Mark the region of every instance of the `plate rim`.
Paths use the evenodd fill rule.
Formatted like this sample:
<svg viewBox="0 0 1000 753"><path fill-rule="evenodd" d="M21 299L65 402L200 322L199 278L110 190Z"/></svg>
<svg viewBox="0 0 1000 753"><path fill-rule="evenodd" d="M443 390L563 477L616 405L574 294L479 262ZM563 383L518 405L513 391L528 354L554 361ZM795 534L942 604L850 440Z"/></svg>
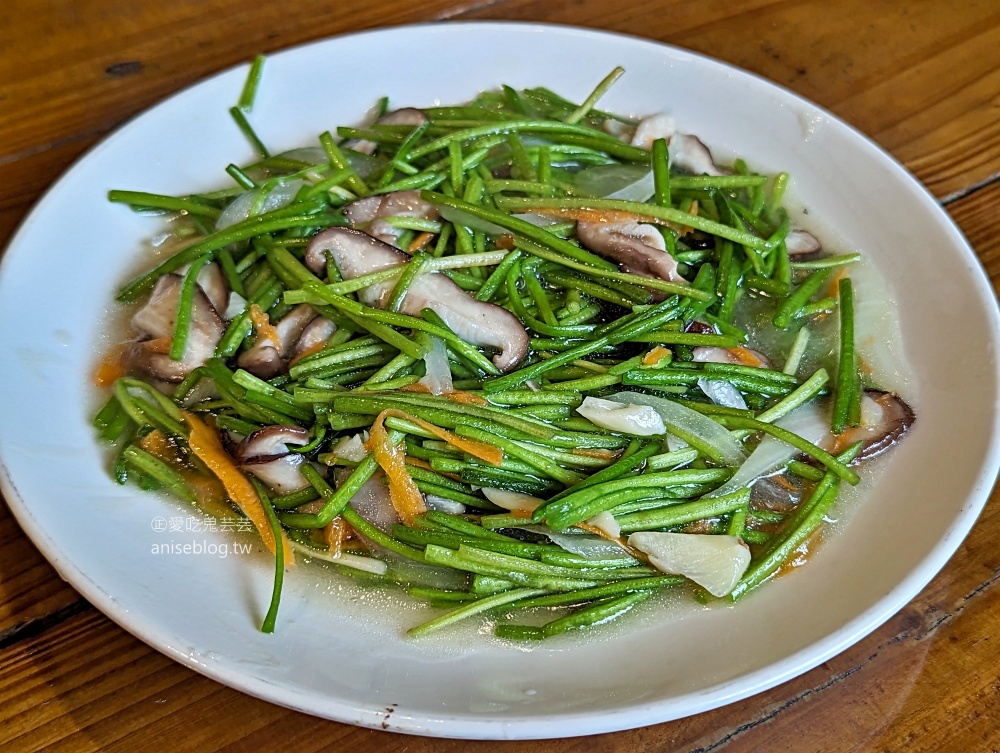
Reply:
<svg viewBox="0 0 1000 753"><path fill-rule="evenodd" d="M768 689L807 672L870 634L912 600L944 567L971 530L987 502L1000 467L1000 414L995 413L990 442L974 492L941 538L915 568L889 594L840 629L777 662L687 696L689 709L682 714L671 713L676 698L637 703L596 712L557 712L545 717L498 717L442 714L431 720L405 720L398 717L384 724L381 712L328 698L316 702L312 694L256 678L223 665L199 661L172 647L158 633L155 624L144 624L142 616L132 613L68 558L64 557L14 485L0 445L0 487L15 519L59 575L108 618L144 643L181 664L224 685L287 708L346 723L410 734L467 739L539 739L613 732L677 719L724 706ZM845 120L782 85L734 65L670 44L628 34L563 24L492 20L427 22L396 25L334 35L297 44L268 54L269 58L300 55L305 50L345 39L392 34L485 27L543 30L612 39L663 50L747 77L820 113L845 128L887 162L945 227L975 271L974 281L984 300L992 300L993 327L1000 330L1000 308L981 261L953 219L923 184L886 150ZM159 110L194 89L249 66L246 62L214 72L176 91L122 122L79 157L46 189L15 230L0 261L0 289L10 274L12 252L25 245L19 242L61 183L108 148L123 131L148 118L155 118ZM572 721L572 730L560 728ZM690 695L700 698L692 705Z"/></svg>

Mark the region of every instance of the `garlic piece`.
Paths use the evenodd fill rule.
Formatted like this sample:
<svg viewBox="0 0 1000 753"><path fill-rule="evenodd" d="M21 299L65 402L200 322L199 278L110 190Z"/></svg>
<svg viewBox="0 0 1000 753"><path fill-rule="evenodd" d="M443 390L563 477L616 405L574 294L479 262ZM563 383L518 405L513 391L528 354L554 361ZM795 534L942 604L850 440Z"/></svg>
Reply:
<svg viewBox="0 0 1000 753"><path fill-rule="evenodd" d="M576 411L598 426L614 431L618 431L637 436L650 436L666 434L666 428L658 412L651 406L627 404L591 397L587 397Z"/></svg>
<svg viewBox="0 0 1000 753"><path fill-rule="evenodd" d="M629 536L628 544L646 554L652 565L663 572L687 577L717 597L725 596L732 591L748 567L751 557L749 548L739 537L725 535L692 534L661 532L637 532Z"/></svg>

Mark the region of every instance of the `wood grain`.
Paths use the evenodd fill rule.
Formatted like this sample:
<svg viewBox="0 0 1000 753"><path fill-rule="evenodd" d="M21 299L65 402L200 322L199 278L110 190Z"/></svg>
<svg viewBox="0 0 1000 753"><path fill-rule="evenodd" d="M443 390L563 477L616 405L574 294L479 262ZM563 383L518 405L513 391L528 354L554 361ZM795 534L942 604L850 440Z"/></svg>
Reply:
<svg viewBox="0 0 1000 753"><path fill-rule="evenodd" d="M0 247L39 195L71 162L117 125L175 90L254 55L339 33L384 25L451 17L546 21L602 28L666 41L739 65L811 98L860 128L915 172L941 199L975 248L996 290L1000 283L1000 8L994 0L967 0L962 3L842 0L638 0L627 4L593 0L425 0L346 0L340 3L242 3L231 0L186 0L156 5L115 0L8 0L0 9ZM615 734L524 743L476 743L406 737L319 720L251 698L192 672L131 637L93 609L62 581L22 533L6 508L0 505L0 748L18 751L248 750L503 751L558 753L581 751L972 751L1000 750L1000 641L1000 549L1000 495L995 491L984 514L946 569L916 599L865 640L809 673L740 703L683 720Z"/></svg>
<svg viewBox="0 0 1000 753"><path fill-rule="evenodd" d="M22 635L45 627L45 619L55 614L65 614L70 608L84 602L78 593L59 578L53 569L23 533L5 504L0 507L0 648L16 638L18 633Z"/></svg>

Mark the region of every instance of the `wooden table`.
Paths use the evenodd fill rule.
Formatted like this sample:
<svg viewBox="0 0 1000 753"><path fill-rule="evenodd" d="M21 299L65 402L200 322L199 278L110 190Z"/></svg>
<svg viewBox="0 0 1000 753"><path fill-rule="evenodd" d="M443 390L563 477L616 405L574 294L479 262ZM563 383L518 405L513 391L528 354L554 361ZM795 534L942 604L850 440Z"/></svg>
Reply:
<svg viewBox="0 0 1000 753"><path fill-rule="evenodd" d="M0 11L0 248L35 201L69 164L119 124L172 92L254 55L338 33L401 23L453 19L494 19L548 21L607 29L661 40L733 63L801 93L860 128L905 164L937 196L971 241L996 286L1000 272L1000 6L993 0L959 2L842 0L637 0L622 4L601 0L343 0L339 2L196 0L150 3L115 0L6 0ZM5 506L0 507L0 743L5 750L184 750L231 749L411 751L491 750L560 751L990 751L1000 747L1000 502L995 493L976 527L945 570L908 606L856 646L793 681L739 703L691 718L628 732L584 738L522 743L472 743L414 738L318 720L241 694L183 668L118 628L61 581L18 527Z"/></svg>

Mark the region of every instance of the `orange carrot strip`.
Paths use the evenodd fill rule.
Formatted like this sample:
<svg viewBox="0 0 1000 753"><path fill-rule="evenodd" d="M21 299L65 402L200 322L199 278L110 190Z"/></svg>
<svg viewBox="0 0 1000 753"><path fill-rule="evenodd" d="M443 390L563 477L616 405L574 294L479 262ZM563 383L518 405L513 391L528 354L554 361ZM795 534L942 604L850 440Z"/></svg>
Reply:
<svg viewBox="0 0 1000 753"><path fill-rule="evenodd" d="M422 232L411 242L407 249L407 252L412 255L418 251L426 247L431 241L435 237L435 233Z"/></svg>
<svg viewBox="0 0 1000 753"><path fill-rule="evenodd" d="M444 394L448 399L461 404L480 405L489 405L488 401L480 396L472 393L460 390L454 390Z"/></svg>
<svg viewBox="0 0 1000 753"><path fill-rule="evenodd" d="M93 377L94 384L99 387L109 387L121 377L126 376L128 372L125 363L128 349L126 344L118 344L107 351L95 370Z"/></svg>
<svg viewBox="0 0 1000 753"><path fill-rule="evenodd" d="M426 394L431 394L429 388L425 385L417 382L401 386L399 391L408 392L412 392Z"/></svg>
<svg viewBox="0 0 1000 753"><path fill-rule="evenodd" d="M339 515L329 522L322 532L323 540L327 545L331 555L334 557L339 557L343 551L345 544L350 532L348 524Z"/></svg>
<svg viewBox="0 0 1000 753"><path fill-rule="evenodd" d="M319 342L308 348L294 357L289 363L289 366L295 365L298 362L308 356L323 350L326 346L327 342Z"/></svg>
<svg viewBox="0 0 1000 753"><path fill-rule="evenodd" d="M697 200L693 200L691 206L689 210L689 214L693 216L698 216L699 210L699 205ZM680 235L683 236L693 232L693 228L689 226L685 226L680 229Z"/></svg>
<svg viewBox="0 0 1000 753"><path fill-rule="evenodd" d="M656 346L644 356L641 363L647 366L652 366L657 364L661 359L672 354L670 350L662 346Z"/></svg>
<svg viewBox="0 0 1000 753"><path fill-rule="evenodd" d="M463 438L423 420L399 411L392 410L387 412L414 423L442 440L464 452L496 466L502 465L503 453L500 449L479 441Z"/></svg>
<svg viewBox="0 0 1000 753"><path fill-rule="evenodd" d="M141 342L139 345L148 352L153 353L159 353L164 354L169 353L172 338L168 337L161 337L159 338L153 339Z"/></svg>
<svg viewBox="0 0 1000 753"><path fill-rule="evenodd" d="M730 350L741 365L756 367L761 367L764 365L760 358L748 349L741 346L737 346L730 349Z"/></svg>
<svg viewBox="0 0 1000 753"><path fill-rule="evenodd" d="M216 432L195 415L184 410L183 415L190 429L188 443L194 455L206 465L213 474L217 476L222 483L229 498L238 505L255 526L268 550L275 554L275 539L261 502L252 484L239 470L230 456L226 453ZM285 566L294 564L294 555L290 545L284 541Z"/></svg>
<svg viewBox="0 0 1000 753"><path fill-rule="evenodd" d="M474 440L463 438L403 411L398 409L388 409L379 414L380 419L386 416L390 416L408 421L417 425L429 432L439 439L465 452L493 465L498 466L502 463L504 453L500 449L488 444Z"/></svg>
<svg viewBox="0 0 1000 753"><path fill-rule="evenodd" d="M266 341L270 343L275 347L281 348L281 338L275 327L270 322L269 315L260 308L258 304L254 303L250 305L250 316L253 326L258 338Z"/></svg>
<svg viewBox="0 0 1000 753"><path fill-rule="evenodd" d="M164 433L157 429L155 429L143 437L139 442L141 448L152 455L172 465L176 465L180 460L176 447L171 444Z"/></svg>
<svg viewBox="0 0 1000 753"><path fill-rule="evenodd" d="M396 415L396 411L386 410L379 414L369 431L371 436L366 446L388 478L390 497L393 506L405 525L411 526L416 517L426 512L426 506L422 496L405 466L405 454L391 442L387 431L384 426L384 419L390 415Z"/></svg>
<svg viewBox="0 0 1000 753"><path fill-rule="evenodd" d="M465 391L459 390L454 390L450 392L445 392L441 394L448 399L461 404L484 405L489 405L488 401L481 397ZM400 391L409 392L415 392L425 394L431 394L429 389L423 384L419 382L401 386Z"/></svg>

